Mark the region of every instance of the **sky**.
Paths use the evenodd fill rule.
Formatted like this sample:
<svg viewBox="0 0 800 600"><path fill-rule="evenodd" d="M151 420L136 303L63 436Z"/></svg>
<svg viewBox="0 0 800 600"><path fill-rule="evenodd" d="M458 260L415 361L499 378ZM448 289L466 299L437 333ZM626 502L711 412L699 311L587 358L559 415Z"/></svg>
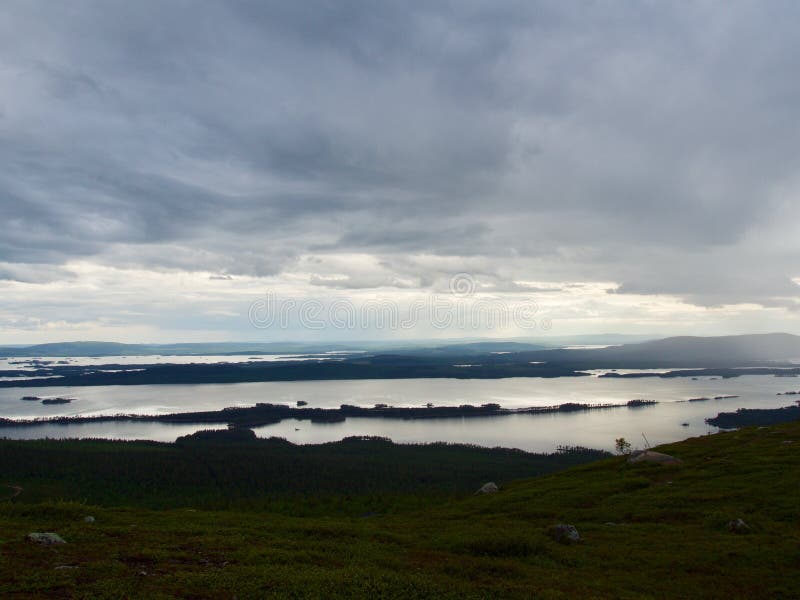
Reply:
<svg viewBox="0 0 800 600"><path fill-rule="evenodd" d="M585 333L717 334L800 330L800 5L791 1L596 1L322 2L118 0L57 2L4 0L0 13L0 344L92 339L129 342L571 335ZM364 307L381 305L408 317L389 328ZM505 319L475 323L457 316L484 309L505 313ZM456 315L448 321L431 317L434 302ZM286 322L263 314L276 306Z"/></svg>

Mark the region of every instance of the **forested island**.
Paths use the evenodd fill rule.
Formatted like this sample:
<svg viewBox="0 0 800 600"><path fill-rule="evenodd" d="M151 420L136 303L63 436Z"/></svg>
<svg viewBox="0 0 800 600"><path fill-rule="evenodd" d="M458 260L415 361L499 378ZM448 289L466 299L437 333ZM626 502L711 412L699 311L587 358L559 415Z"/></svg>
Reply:
<svg viewBox="0 0 800 600"><path fill-rule="evenodd" d="M750 426L764 426L800 420L800 403L799 405L770 409L749 409L741 408L733 412L725 412L719 413L716 417L705 419L708 424L724 429L732 429Z"/></svg>
<svg viewBox="0 0 800 600"><path fill-rule="evenodd" d="M450 418L495 417L524 414L562 413L623 408L637 408L657 404L654 400L634 399L624 404L610 403L595 404L567 403L549 406L507 409L493 402L477 406L470 405L452 406L436 406L429 404L424 407L395 407L379 404L373 407L362 407L344 404L337 408L312 408L264 403L259 403L251 407L231 407L220 410L177 413L158 415L145 415L123 414L99 416L60 416L31 419L0 419L0 425L11 427L50 424L73 424L128 421L192 424L226 424L232 427L255 427L276 423L286 419L306 420L323 423L340 422L350 417L365 417L395 419L439 419Z"/></svg>

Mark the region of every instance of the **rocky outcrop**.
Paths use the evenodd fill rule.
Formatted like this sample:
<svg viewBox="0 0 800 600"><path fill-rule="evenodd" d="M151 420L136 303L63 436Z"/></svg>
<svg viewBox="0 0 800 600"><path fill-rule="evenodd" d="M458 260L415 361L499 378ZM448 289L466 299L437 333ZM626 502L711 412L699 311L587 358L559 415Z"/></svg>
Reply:
<svg viewBox="0 0 800 600"><path fill-rule="evenodd" d="M741 518L737 518L736 520L729 521L727 524L727 528L730 532L738 534L743 534L750 533L751 529L749 525Z"/></svg>
<svg viewBox="0 0 800 600"><path fill-rule="evenodd" d="M67 542L57 534L52 532L45 532L41 533L37 532L27 534L27 539L32 542L42 545L49 545L64 544Z"/></svg>
<svg viewBox="0 0 800 600"><path fill-rule="evenodd" d="M642 451L636 451L631 454L627 462L633 464L649 462L665 465L677 465L682 464L681 460L670 455L650 450L646 450Z"/></svg>
<svg viewBox="0 0 800 600"><path fill-rule="evenodd" d="M499 488L494 482L488 482L475 492L475 495L488 494L492 494L498 492Z"/></svg>
<svg viewBox="0 0 800 600"><path fill-rule="evenodd" d="M548 535L557 542L563 544L574 544L580 542L580 536L577 530L573 525L565 524L557 524L548 529Z"/></svg>

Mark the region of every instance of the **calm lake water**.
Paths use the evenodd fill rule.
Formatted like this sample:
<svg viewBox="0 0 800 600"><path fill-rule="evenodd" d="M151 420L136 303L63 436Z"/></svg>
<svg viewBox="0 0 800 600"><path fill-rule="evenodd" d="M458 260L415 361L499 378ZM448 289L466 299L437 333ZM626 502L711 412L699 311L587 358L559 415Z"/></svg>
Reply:
<svg viewBox="0 0 800 600"><path fill-rule="evenodd" d="M580 445L613 450L613 440L623 435L635 445L644 446L643 433L653 445L717 431L703 422L705 418L740 408L772 408L792 404L796 396L776 396L779 391L800 390L800 379L758 375L730 379L698 378L670 378L617 379L592 377L538 378L515 378L491 380L424 379L394 380L273 382L225 384L18 388L0 388L0 418L31 418L61 415L152 414L221 409L228 406L251 406L258 402L294 405L299 400L307 401L309 407L337 407L342 404L366 406L383 403L395 406L420 406L430 402L443 406L494 402L509 408L556 405L567 402L594 403L623 403L636 398L658 400L658 405L633 409L625 407L579 413L426 420L396 420L369 418L349 418L345 422L324 424L290 420L256 429L260 437L279 436L298 444L334 441L350 435L375 435L388 437L397 442L431 442L440 441L520 448L531 451L550 451L561 445ZM0 438L56 438L83 437L169 441L207 426L120 422L0 428ZM51 405L19 400L23 395L76 398L70 405ZM739 395L735 398L688 403L688 398Z"/></svg>

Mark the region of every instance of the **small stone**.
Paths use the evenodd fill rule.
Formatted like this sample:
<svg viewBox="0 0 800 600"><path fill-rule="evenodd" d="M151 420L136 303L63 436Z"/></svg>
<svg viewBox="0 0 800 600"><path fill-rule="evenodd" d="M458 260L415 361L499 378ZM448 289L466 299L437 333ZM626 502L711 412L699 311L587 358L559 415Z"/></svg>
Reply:
<svg viewBox="0 0 800 600"><path fill-rule="evenodd" d="M549 529L548 533L556 542L564 544L574 544L580 542L580 536L577 530L573 525L565 524L557 524Z"/></svg>
<svg viewBox="0 0 800 600"><path fill-rule="evenodd" d="M28 540L41 545L47 545L64 544L67 542L57 534L52 532L34 532L27 535Z"/></svg>
<svg viewBox="0 0 800 600"><path fill-rule="evenodd" d="M56 570L67 570L75 569L79 568L75 565L59 565L53 568Z"/></svg>
<svg viewBox="0 0 800 600"><path fill-rule="evenodd" d="M494 482L488 482L475 492L475 495L484 494L490 494L498 492L499 488Z"/></svg>
<svg viewBox="0 0 800 600"><path fill-rule="evenodd" d="M728 522L727 527L728 531L733 533L742 534L749 533L751 530L750 526L743 520L740 518Z"/></svg>
<svg viewBox="0 0 800 600"><path fill-rule="evenodd" d="M89 523L94 523L95 521L95 517L90 515L91 516L87 516L84 518L84 522Z"/></svg>

